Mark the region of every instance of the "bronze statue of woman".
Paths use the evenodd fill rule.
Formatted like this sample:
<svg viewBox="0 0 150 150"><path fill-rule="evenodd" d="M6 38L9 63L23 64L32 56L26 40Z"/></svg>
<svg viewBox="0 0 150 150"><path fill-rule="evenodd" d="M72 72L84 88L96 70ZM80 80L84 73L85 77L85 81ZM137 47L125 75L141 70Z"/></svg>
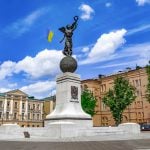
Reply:
<svg viewBox="0 0 150 150"><path fill-rule="evenodd" d="M74 16L74 22L70 25L65 26L67 27L63 27L59 28L60 31L64 33L64 37L63 38L60 42L61 43L65 38L65 46L63 52L63 54L67 56L71 56L72 54L72 38L73 32L76 28L77 26L78 16Z"/></svg>

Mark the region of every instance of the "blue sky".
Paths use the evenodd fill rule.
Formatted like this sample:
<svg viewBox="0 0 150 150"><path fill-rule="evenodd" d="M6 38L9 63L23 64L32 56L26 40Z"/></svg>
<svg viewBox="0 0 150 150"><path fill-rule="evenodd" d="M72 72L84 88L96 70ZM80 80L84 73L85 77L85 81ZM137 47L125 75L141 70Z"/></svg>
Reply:
<svg viewBox="0 0 150 150"><path fill-rule="evenodd" d="M75 72L81 75L81 79L94 78L98 77L98 74L103 74L108 75L123 70L127 67L135 68L136 65L145 66L150 58L150 0L71 0L67 1L57 0L38 0L34 1L28 0L0 0L0 92L4 92L15 89L19 89L30 95L33 95L38 98L42 98L54 94L56 85L55 81L56 75L60 73L59 64L60 61L63 56L61 52L64 46L64 43L60 44L59 41L62 39L63 35L57 28L64 26L73 22L73 16L78 15L79 17L78 28L74 31L73 42L73 55L78 61L78 70ZM46 38L48 30L54 31L54 36L51 43L48 42Z"/></svg>

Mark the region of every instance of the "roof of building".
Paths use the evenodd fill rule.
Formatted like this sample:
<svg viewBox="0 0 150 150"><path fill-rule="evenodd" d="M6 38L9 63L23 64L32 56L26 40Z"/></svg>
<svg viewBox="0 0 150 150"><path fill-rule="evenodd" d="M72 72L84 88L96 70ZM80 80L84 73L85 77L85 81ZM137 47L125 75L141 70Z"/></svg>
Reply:
<svg viewBox="0 0 150 150"><path fill-rule="evenodd" d="M0 93L0 96L5 96L5 93Z"/></svg>
<svg viewBox="0 0 150 150"><path fill-rule="evenodd" d="M103 77L101 78L104 78L114 76L123 74L128 73L135 72L136 71L145 69L145 67L141 67L136 69L133 69L129 68L131 69L126 68L126 70L115 72L117 73L110 74Z"/></svg>
<svg viewBox="0 0 150 150"><path fill-rule="evenodd" d="M136 69L126 68L127 69L123 71L119 71L115 73L107 75L102 75L100 74L98 78L91 79L87 79L81 81L83 82L90 81L98 81L100 79L104 79L110 77L112 77L118 75L122 75L126 73L133 72L140 70L142 70L146 68L144 67L140 67L138 65Z"/></svg>
<svg viewBox="0 0 150 150"><path fill-rule="evenodd" d="M52 96L41 99L43 101L55 101L56 99L56 95L55 95L53 96Z"/></svg>
<svg viewBox="0 0 150 150"><path fill-rule="evenodd" d="M16 90L12 90L4 93L7 94L16 94L28 96L28 94L27 94L22 91L18 89L14 89Z"/></svg>

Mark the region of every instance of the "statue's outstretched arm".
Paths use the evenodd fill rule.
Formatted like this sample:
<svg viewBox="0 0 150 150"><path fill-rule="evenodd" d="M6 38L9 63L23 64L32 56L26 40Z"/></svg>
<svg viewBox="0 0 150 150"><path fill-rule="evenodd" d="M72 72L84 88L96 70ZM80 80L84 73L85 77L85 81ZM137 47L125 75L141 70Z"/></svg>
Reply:
<svg viewBox="0 0 150 150"><path fill-rule="evenodd" d="M75 30L77 27L78 16L75 16L74 19L74 21L71 26L72 30Z"/></svg>
<svg viewBox="0 0 150 150"><path fill-rule="evenodd" d="M77 22L74 22L71 27L73 31L77 28Z"/></svg>

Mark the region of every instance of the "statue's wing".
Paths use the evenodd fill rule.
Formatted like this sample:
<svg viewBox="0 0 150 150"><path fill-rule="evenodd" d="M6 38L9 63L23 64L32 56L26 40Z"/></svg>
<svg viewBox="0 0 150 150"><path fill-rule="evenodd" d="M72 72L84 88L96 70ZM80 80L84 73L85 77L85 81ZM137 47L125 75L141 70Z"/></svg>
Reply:
<svg viewBox="0 0 150 150"><path fill-rule="evenodd" d="M59 28L60 31L64 33L65 33L65 27L63 27Z"/></svg>

